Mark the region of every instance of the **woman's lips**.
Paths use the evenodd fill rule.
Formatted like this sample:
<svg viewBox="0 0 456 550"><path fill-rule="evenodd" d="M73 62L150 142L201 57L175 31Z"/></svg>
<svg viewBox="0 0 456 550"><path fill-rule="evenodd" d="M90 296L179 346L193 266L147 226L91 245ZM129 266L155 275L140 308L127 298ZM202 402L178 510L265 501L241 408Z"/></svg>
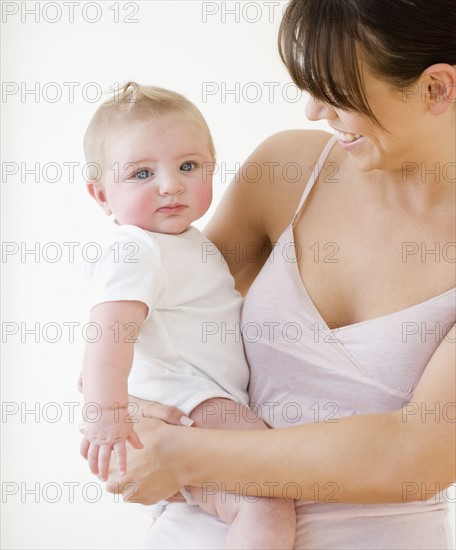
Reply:
<svg viewBox="0 0 456 550"><path fill-rule="evenodd" d="M161 207L156 211L158 212L168 214L176 214L180 212L186 208L186 206L185 205L177 204L172 204Z"/></svg>

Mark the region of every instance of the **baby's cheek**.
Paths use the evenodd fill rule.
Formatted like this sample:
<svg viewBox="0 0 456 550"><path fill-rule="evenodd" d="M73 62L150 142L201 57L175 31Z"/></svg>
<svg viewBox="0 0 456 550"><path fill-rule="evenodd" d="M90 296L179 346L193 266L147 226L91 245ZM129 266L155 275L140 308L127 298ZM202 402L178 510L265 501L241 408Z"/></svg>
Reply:
<svg viewBox="0 0 456 550"><path fill-rule="evenodd" d="M208 183L199 189L198 196L198 202L199 210L203 212L207 211L211 204L212 200L212 185Z"/></svg>
<svg viewBox="0 0 456 550"><path fill-rule="evenodd" d="M129 206L131 211L140 214L145 214L155 207L156 201L154 197L147 193L142 193L144 194L139 194L131 200Z"/></svg>
<svg viewBox="0 0 456 550"><path fill-rule="evenodd" d="M151 207L150 203L146 200L140 200L136 201L132 201L130 204L125 204L126 213L129 221L126 223L130 223L134 225L138 225L144 221L150 218L150 211Z"/></svg>

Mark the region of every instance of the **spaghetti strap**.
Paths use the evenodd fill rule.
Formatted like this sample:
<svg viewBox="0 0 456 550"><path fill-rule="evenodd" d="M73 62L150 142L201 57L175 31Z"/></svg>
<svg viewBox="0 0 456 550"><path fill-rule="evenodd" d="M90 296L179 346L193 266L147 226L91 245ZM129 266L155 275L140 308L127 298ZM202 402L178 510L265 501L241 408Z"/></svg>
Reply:
<svg viewBox="0 0 456 550"><path fill-rule="evenodd" d="M337 141L337 136L333 135L330 139L325 146L318 160L313 169L310 177L302 195L298 206L291 223L292 227L297 218L304 203L311 190L312 189L329 154L334 145Z"/></svg>

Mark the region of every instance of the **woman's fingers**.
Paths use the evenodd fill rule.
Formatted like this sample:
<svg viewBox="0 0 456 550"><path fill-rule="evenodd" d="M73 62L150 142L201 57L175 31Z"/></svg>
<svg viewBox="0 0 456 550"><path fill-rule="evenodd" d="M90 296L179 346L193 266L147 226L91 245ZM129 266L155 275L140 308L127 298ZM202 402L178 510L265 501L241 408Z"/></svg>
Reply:
<svg viewBox="0 0 456 550"><path fill-rule="evenodd" d="M171 503L185 503L186 501L181 492L179 492L174 495L170 497L169 496L166 500Z"/></svg>
<svg viewBox="0 0 456 550"><path fill-rule="evenodd" d="M124 500L130 502L139 502L143 504L153 504L175 494L180 488L182 484L176 471L174 462L175 454L174 450L179 444L181 433L190 431L171 426L162 421L144 417L140 417L135 425L135 430L144 446L140 453L130 445L126 445L128 466L126 475L121 476L116 468L110 467L109 478L105 488L110 492L122 495Z"/></svg>
<svg viewBox="0 0 456 550"><path fill-rule="evenodd" d="M130 396L130 401L136 403L139 407L140 413L145 417L159 419L169 424L176 425L190 426L194 423L190 418L185 415L181 410L176 407L169 406L154 402L140 399Z"/></svg>
<svg viewBox="0 0 456 550"><path fill-rule="evenodd" d="M133 430L128 436L127 441L136 449L141 449L144 447L138 436L137 432Z"/></svg>

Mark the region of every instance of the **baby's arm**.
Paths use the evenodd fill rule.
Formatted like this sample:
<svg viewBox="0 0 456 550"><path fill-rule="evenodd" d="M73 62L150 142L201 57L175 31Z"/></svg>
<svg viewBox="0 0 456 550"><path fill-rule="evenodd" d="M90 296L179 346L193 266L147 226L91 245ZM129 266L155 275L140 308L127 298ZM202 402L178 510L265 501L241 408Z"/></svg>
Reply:
<svg viewBox="0 0 456 550"><path fill-rule="evenodd" d="M98 332L99 339L93 334L94 341L86 344L82 373L85 408L85 417L84 438L81 445L81 452L88 461L91 471L103 480L107 479L110 456L114 450L120 474L126 473L126 453L125 440L129 441L135 449L142 446L128 413L128 377L132 366L135 342L138 338L142 323L147 314L147 306L141 301L117 301L100 303L92 309L90 321Z"/></svg>

